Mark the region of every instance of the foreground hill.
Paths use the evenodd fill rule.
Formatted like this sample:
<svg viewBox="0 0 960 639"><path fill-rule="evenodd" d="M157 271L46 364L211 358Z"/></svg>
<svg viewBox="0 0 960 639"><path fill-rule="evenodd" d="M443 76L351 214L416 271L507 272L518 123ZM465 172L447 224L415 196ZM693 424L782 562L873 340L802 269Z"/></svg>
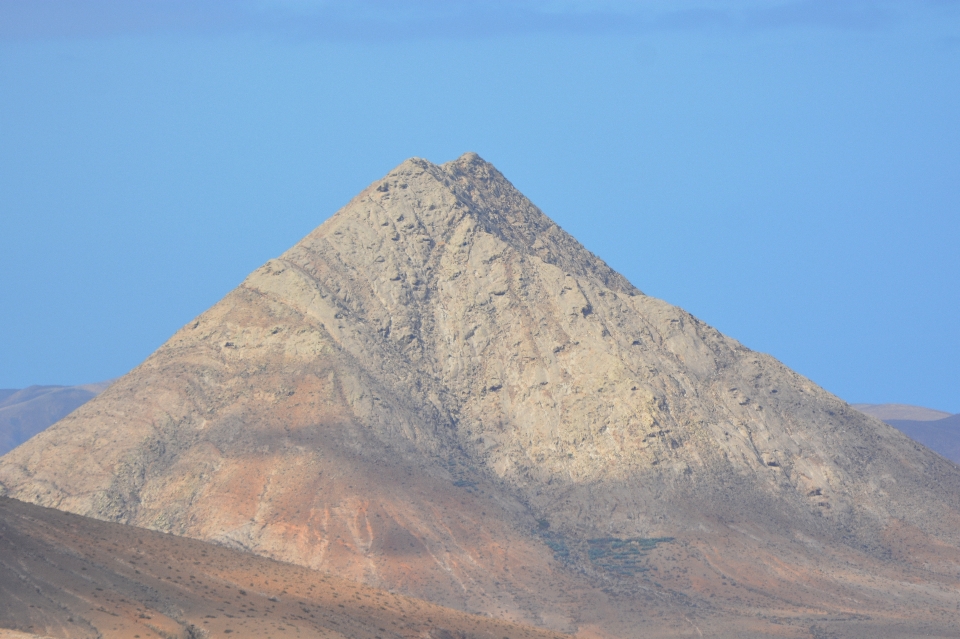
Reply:
<svg viewBox="0 0 960 639"><path fill-rule="evenodd" d="M0 455L6 453L48 427L94 397L108 387L111 382L75 386L33 386L23 389L0 389Z"/></svg>
<svg viewBox="0 0 960 639"><path fill-rule="evenodd" d="M196 639L203 637L317 637L363 639L423 638L438 639L561 639L554 633L454 611L299 567L206 543L133 527L103 522L0 497L0 637L4 628L41 636L62 637L148 638L153 637Z"/></svg>
<svg viewBox="0 0 960 639"><path fill-rule="evenodd" d="M371 186L280 258L270 261L99 397L0 460L0 489L13 497L74 512L217 542L455 607L590 636L865 636L949 636L960 623L960 469L875 418L862 414L768 356L750 350L675 307L645 295L556 226L489 164L470 153L446 165L411 159Z"/></svg>

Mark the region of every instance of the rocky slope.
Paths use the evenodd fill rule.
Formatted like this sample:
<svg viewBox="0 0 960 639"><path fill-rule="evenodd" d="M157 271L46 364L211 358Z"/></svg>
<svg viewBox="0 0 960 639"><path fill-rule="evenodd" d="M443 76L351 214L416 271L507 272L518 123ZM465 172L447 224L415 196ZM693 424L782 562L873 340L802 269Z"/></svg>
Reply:
<svg viewBox="0 0 960 639"><path fill-rule="evenodd" d="M0 486L7 495L82 514L220 542L464 609L588 635L680 636L708 631L716 636L809 636L841 624L846 636L912 632L929 637L959 621L956 576L960 567L960 470L876 419L862 414L766 355L751 351L676 307L644 295L549 220L489 164L469 153L445 165L411 159L374 184L282 256L266 264L93 402L0 460Z"/></svg>

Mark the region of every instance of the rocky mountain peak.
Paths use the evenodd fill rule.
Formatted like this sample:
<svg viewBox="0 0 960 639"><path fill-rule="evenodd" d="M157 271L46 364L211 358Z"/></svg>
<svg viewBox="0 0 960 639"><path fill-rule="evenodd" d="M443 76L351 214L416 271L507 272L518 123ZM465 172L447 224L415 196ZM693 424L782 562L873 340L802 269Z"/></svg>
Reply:
<svg viewBox="0 0 960 639"><path fill-rule="evenodd" d="M631 295L640 292L565 232L522 194L492 165L475 153L468 153L453 161L438 166L420 158L409 159L364 191L349 205L304 240L308 245L314 238L335 236L340 241L347 228L360 224L375 224L417 263L424 263L427 254L417 242L430 244L428 248L454 241L469 242L476 230L497 238L517 252L557 266L574 275L594 277ZM413 246L400 240L414 241Z"/></svg>
<svg viewBox="0 0 960 639"><path fill-rule="evenodd" d="M640 292L556 225L479 155L469 154L443 165L411 158L369 187L287 252L253 272L237 289L178 332L146 361L96 399L0 460L0 493L86 515L217 541L454 606L572 630L591 626L628 637L642 627L644 593L709 599L705 584L723 573L797 611L834 607L830 592L856 599L855 577L824 577L831 556L874 575L907 530L915 547L942 548L960 545L960 470L872 417L860 413L767 355L751 351L682 310ZM769 565L796 565L789 579L806 590L771 585ZM944 570L960 569L960 556L943 556ZM662 568L672 587L649 575ZM683 573L668 572L670 561L685 566Z"/></svg>

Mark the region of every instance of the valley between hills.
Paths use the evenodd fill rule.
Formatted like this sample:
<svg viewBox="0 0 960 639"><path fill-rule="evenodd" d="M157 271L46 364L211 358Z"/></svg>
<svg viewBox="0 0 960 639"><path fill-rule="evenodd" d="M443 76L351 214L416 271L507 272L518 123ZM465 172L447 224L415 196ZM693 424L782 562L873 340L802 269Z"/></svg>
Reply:
<svg viewBox="0 0 960 639"><path fill-rule="evenodd" d="M374 636L470 637L562 633L583 637L950 637L960 625L960 467L820 388L767 355L750 350L678 308L644 294L558 227L483 159L467 154L442 166L412 158L376 182L291 249L260 268L217 304L181 329L145 362L68 416L0 458L5 600L21 602L0 610L0 626L57 637L128 636L140 613L158 619L153 636L239 636L221 595L248 582L246 617L252 637L295 629L304 636L370 636L366 609L331 626L332 584L389 604ZM152 582L128 574L133 560L149 563ZM187 575L165 556L207 567ZM95 582L110 594L109 607L85 588ZM435 605L426 623L412 611Z"/></svg>

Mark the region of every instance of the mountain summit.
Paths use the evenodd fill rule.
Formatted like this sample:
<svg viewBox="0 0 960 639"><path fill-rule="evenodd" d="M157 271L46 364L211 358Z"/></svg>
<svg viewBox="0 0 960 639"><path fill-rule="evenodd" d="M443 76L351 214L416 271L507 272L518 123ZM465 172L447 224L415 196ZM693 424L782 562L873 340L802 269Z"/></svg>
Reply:
<svg viewBox="0 0 960 639"><path fill-rule="evenodd" d="M768 356L750 350L676 307L643 294L551 221L488 163L470 153L444 165L411 158L371 186L283 255L267 263L100 396L0 460L0 492L19 499L95 517L219 542L447 605L594 636L684 636L710 629L714 636L811 636L811 627L876 636L950 627L959 621L956 577L960 568L960 469L873 418L859 412Z"/></svg>

